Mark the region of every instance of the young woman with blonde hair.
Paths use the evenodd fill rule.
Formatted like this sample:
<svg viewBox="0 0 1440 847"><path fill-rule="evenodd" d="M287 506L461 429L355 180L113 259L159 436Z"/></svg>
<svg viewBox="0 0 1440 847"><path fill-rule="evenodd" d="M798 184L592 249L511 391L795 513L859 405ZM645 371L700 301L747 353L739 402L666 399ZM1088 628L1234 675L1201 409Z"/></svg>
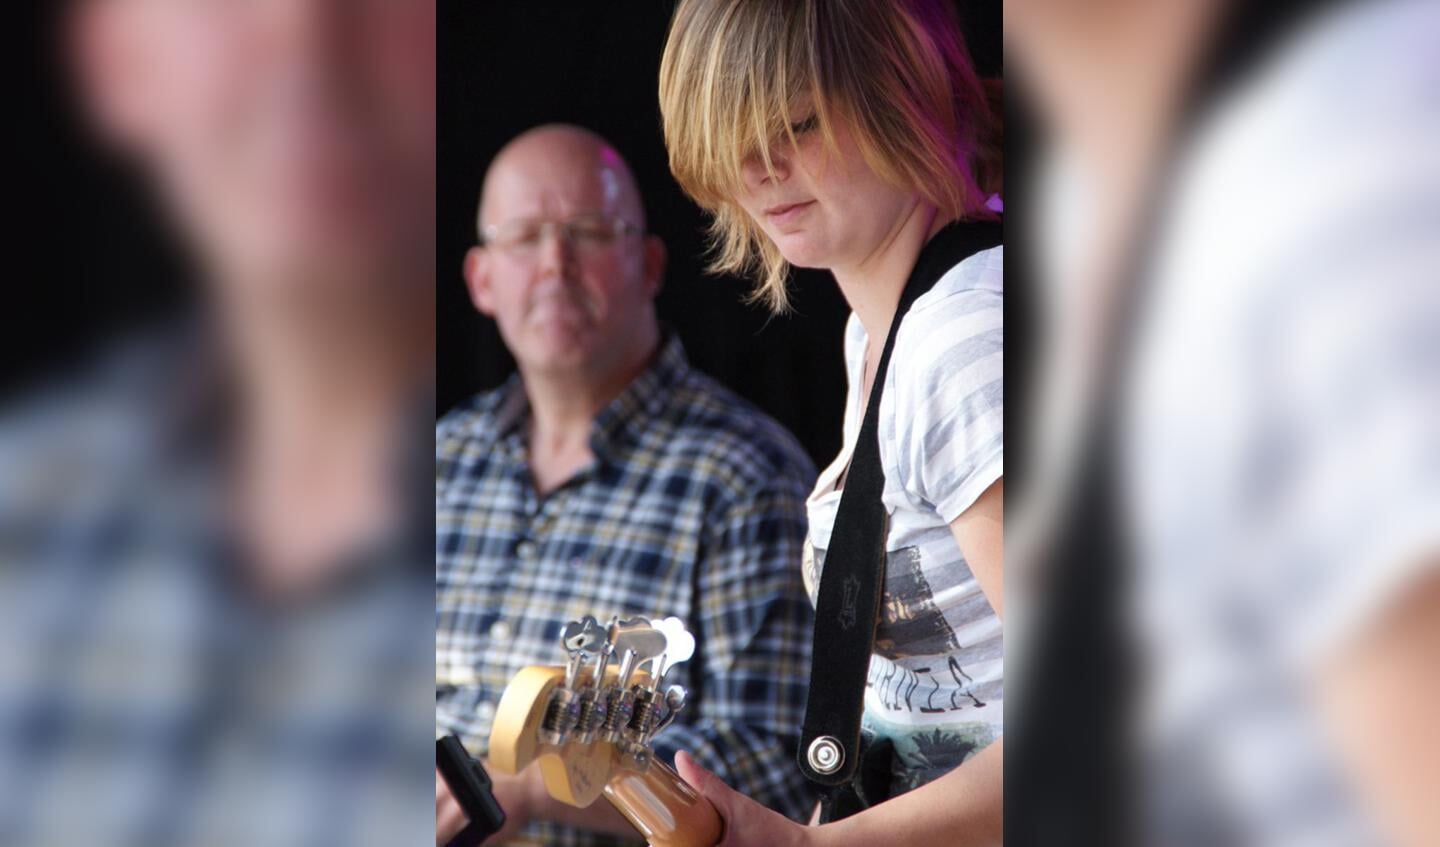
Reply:
<svg viewBox="0 0 1440 847"><path fill-rule="evenodd" d="M746 274L758 280L751 298L785 312L788 266L829 269L852 310L844 345L850 383L841 453L821 475L811 497L805 580L822 612L825 564L854 558L842 540L859 507L839 507L852 469L857 492L872 484L883 509L884 582L876 586L874 645L868 668L849 668L857 704L863 687L864 769L884 750L888 800L867 789L859 812L819 827L801 827L736 793L682 755L676 764L726 818L726 844L965 844L1002 840L1003 584L1003 267L998 225L998 123L971 65L951 5L939 0L680 0L661 62L660 99L672 172L686 192L712 215L713 270ZM827 735L799 754L819 774L843 755L815 758ZM817 673L831 673L820 665L832 644L816 643ZM879 398L867 424L867 398Z"/></svg>

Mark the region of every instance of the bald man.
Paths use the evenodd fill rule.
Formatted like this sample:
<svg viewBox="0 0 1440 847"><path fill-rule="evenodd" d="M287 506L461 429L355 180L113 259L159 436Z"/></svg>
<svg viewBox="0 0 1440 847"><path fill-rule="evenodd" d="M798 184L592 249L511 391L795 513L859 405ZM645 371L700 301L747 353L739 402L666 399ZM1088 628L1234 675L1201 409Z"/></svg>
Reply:
<svg viewBox="0 0 1440 847"><path fill-rule="evenodd" d="M525 665L563 663L558 637L562 624L585 614L682 618L697 638L697 655L673 677L693 693L682 719L657 736L655 749L666 762L684 748L734 786L790 817L803 818L814 802L793 762L810 656L811 613L800 577L806 499L815 471L793 438L775 422L688 365L680 342L657 322L653 301L662 284L666 250L647 229L637 184L621 156L601 138L575 126L545 126L522 134L497 154L486 175L478 219L481 242L465 258L464 275L476 309L494 319L519 371L498 390L482 393L441 419L436 432L437 730L459 735L473 754L484 757L496 705L509 679ZM607 802L580 811L549 799L534 768L513 779L495 776L497 797L510 818L497 843L519 832L542 843L595 845L641 841ZM437 843L443 843L464 825L463 815L437 779Z"/></svg>

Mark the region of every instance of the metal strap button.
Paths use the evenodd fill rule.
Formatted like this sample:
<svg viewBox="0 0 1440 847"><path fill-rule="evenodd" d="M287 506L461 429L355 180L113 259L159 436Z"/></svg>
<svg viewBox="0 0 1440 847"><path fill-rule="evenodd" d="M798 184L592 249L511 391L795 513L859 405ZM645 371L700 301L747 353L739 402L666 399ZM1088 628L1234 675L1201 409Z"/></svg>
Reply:
<svg viewBox="0 0 1440 847"><path fill-rule="evenodd" d="M807 750L807 760L811 768L818 773L825 774L834 773L840 769L844 761L844 751L836 738L829 736L821 736L813 740Z"/></svg>

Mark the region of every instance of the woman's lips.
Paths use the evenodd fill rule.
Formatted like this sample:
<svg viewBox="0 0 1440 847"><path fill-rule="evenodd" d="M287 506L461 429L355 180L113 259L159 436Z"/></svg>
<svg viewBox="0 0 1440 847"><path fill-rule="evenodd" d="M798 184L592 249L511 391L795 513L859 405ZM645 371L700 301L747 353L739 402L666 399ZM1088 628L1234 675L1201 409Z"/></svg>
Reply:
<svg viewBox="0 0 1440 847"><path fill-rule="evenodd" d="M776 205L765 210L764 214L771 224L778 227L783 226L796 220L802 215L816 202L812 200L800 202Z"/></svg>

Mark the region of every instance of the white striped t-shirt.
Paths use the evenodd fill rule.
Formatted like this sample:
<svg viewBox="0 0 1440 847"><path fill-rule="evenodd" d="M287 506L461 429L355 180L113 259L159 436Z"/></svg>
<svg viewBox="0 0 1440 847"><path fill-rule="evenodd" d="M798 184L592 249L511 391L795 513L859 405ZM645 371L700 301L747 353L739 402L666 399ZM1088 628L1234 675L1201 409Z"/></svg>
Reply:
<svg viewBox="0 0 1440 847"><path fill-rule="evenodd" d="M951 269L915 303L902 321L885 379L879 418L880 457L885 481L882 500L889 517L886 585L865 702L865 729L895 741L899 769L920 783L953 768L1000 735L1003 723L1003 640L1001 623L967 566L948 525L1003 475L1003 248L998 247L972 255ZM813 603L840 496L835 483L850 461L866 398L859 395L867 342L866 332L853 313L846 328L845 353L850 386L844 417L844 442L839 455L821 474L807 503L809 530L804 576Z"/></svg>

